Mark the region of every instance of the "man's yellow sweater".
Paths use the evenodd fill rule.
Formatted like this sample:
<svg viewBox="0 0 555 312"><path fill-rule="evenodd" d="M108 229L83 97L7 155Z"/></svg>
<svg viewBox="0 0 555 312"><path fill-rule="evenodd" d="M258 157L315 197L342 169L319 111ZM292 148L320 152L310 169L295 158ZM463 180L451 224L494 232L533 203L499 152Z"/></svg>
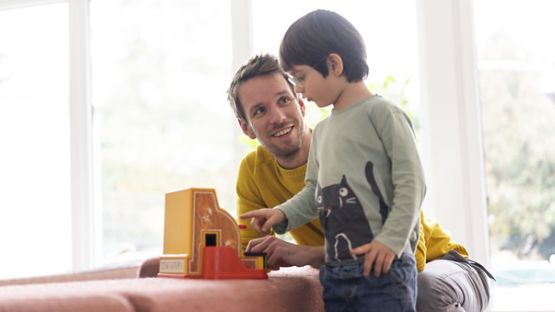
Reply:
<svg viewBox="0 0 555 312"><path fill-rule="evenodd" d="M277 162L274 156L263 147L259 146L256 151L251 152L243 160L240 167L237 182L237 193L238 197L237 208L237 216L252 210L262 208L272 208L286 201L303 188L306 169L306 165L293 169L284 169ZM451 250L455 250L463 256L468 257L468 253L463 246L452 241L451 236L443 230L440 224L426 217L421 210L420 215L420 235L415 256L418 271L424 270L426 262L439 258ZM316 219L290 232L290 234L299 245L323 246L324 242L323 233L319 221ZM248 220L239 220L239 223L246 224L248 229L241 231L241 237L242 247L245 248L249 240L262 236L250 227Z"/></svg>

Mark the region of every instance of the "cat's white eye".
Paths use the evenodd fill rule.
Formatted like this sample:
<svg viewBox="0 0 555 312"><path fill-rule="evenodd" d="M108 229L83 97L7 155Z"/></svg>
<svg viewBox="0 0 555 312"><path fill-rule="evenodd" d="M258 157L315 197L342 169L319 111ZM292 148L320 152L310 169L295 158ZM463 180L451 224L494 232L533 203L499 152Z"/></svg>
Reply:
<svg viewBox="0 0 555 312"><path fill-rule="evenodd" d="M348 195L348 193L349 193L347 188L343 187L339 189L339 192L340 196L344 197Z"/></svg>

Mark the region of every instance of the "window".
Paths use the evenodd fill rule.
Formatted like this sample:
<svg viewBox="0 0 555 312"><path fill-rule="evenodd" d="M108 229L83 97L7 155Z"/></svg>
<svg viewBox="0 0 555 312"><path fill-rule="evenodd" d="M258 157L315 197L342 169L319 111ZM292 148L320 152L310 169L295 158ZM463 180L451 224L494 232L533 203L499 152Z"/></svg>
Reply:
<svg viewBox="0 0 555 312"><path fill-rule="evenodd" d="M71 269L71 254L70 161L68 50L68 5L64 3L3 10L0 2L0 141L2 145L0 156L0 243L4 252L0 272L0 278L55 273Z"/></svg>
<svg viewBox="0 0 555 312"><path fill-rule="evenodd" d="M234 210L235 203L234 185L241 152L237 139L238 128L226 98L226 91L232 72L231 57L230 3L209 1L132 1L92 0L90 4L91 14L91 45L92 93L96 149L100 187L97 191L97 208L103 212L102 255L106 264L128 261L133 257L142 260L147 255L160 255L163 238L164 193L192 187L216 188L221 207Z"/></svg>
<svg viewBox="0 0 555 312"><path fill-rule="evenodd" d="M555 289L555 90L555 22L552 17L555 7L553 1L505 1L475 1L475 10L483 125L488 213L492 268L497 278L492 311L509 309L513 311L554 310L555 306L549 296ZM527 298L525 307L517 298Z"/></svg>

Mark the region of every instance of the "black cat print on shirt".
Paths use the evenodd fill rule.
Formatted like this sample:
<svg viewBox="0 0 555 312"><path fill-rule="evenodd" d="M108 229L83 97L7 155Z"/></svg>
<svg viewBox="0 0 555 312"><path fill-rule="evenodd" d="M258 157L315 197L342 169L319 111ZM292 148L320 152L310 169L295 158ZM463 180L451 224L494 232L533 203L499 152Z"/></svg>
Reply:
<svg viewBox="0 0 555 312"><path fill-rule="evenodd" d="M344 174L341 180L338 184L330 185L322 189L318 184L316 194L316 201L321 223L324 229L326 239L327 243L326 248L326 254L331 257L330 261L342 261L352 259L357 259L358 255L351 255L350 250L355 247L371 242L374 236L366 217L364 210L358 198L348 183ZM377 197L379 201L381 219L383 224L387 217L389 210L377 186L373 172L373 164L368 162L365 169L365 174L372 191Z"/></svg>

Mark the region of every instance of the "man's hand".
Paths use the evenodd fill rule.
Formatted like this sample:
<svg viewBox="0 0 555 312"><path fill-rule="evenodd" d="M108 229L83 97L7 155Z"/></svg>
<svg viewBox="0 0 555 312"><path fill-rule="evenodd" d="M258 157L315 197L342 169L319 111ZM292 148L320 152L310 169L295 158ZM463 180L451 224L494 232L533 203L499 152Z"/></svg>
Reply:
<svg viewBox="0 0 555 312"><path fill-rule="evenodd" d="M263 209L258 209L245 213L240 216L241 219L246 219L250 218L254 229L260 233L268 234L272 226L283 222L286 218L285 214L279 209L275 208L261 208Z"/></svg>
<svg viewBox="0 0 555 312"><path fill-rule="evenodd" d="M310 265L317 268L321 266L324 262L324 248L321 246L306 246L296 245L282 240L273 236L265 236L260 238L254 239L249 242L246 249L247 252L261 252L266 253L266 260L269 268L276 270L282 267Z"/></svg>
<svg viewBox="0 0 555 312"><path fill-rule="evenodd" d="M376 240L373 240L372 242L360 246L351 250L351 254L360 255L365 255L364 267L363 274L367 278L371 270L373 267L373 276L378 277L383 273L389 272L392 263L395 258L396 254L390 248Z"/></svg>

